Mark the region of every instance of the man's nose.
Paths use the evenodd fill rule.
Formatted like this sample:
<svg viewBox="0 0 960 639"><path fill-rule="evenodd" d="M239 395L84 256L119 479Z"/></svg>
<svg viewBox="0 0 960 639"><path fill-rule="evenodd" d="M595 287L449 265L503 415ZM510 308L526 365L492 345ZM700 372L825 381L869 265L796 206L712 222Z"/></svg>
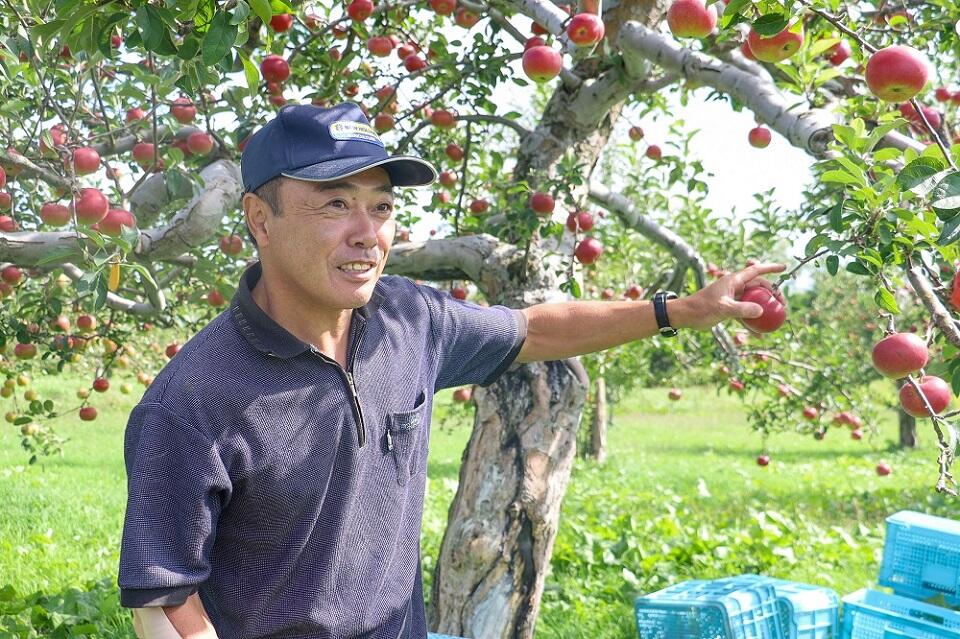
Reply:
<svg viewBox="0 0 960 639"><path fill-rule="evenodd" d="M354 222L351 229L350 243L353 245L360 245L368 248L377 245L377 226L376 222L370 214L364 209L359 209L353 214Z"/></svg>

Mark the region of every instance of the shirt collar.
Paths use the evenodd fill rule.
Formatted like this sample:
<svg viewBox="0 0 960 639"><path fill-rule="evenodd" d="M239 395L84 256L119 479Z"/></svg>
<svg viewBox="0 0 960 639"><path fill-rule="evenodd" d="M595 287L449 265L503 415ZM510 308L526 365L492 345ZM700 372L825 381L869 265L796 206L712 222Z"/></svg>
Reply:
<svg viewBox="0 0 960 639"><path fill-rule="evenodd" d="M262 262L257 261L246 269L242 275L236 292L231 302L230 313L237 327L250 344L262 352L285 359L294 357L310 349L311 345L302 341L280 325L261 309L252 297L252 291L262 275ZM357 318L360 323L366 322L382 301L382 295L379 291L379 281L370 299L367 304L356 309L352 313L349 339L353 340L352 319Z"/></svg>

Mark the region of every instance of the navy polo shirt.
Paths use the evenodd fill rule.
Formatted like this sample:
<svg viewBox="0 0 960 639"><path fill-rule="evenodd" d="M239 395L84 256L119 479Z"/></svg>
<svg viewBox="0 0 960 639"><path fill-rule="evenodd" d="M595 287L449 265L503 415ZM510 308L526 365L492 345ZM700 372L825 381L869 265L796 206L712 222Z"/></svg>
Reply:
<svg viewBox="0 0 960 639"><path fill-rule="evenodd" d="M119 563L120 602L125 607L178 605L197 592L221 639L425 638L426 632L419 549L432 401L436 390L468 384L489 385L514 361L526 336L525 316L504 306L481 307L400 276L382 276L369 303L351 313L347 370L279 326L257 306L250 293L262 273L258 262L246 270L230 307L195 335L157 376L129 417L123 445L129 490Z"/></svg>

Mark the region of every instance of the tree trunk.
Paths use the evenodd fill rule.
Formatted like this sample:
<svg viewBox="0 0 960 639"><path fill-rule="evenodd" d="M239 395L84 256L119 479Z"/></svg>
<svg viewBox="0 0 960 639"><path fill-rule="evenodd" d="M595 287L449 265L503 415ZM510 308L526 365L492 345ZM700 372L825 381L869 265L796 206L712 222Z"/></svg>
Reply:
<svg viewBox="0 0 960 639"><path fill-rule="evenodd" d="M901 448L916 448L918 443L917 439L916 418L905 412L902 408L898 408L899 428L899 440Z"/></svg>
<svg viewBox="0 0 960 639"><path fill-rule="evenodd" d="M601 375L596 378L594 408L592 416L590 440L590 448L589 457L599 463L604 463L606 456L606 445L608 418L605 378Z"/></svg>
<svg viewBox="0 0 960 639"><path fill-rule="evenodd" d="M586 372L577 360L530 363L513 367L488 388L477 388L474 430L463 457L458 489L451 507L433 582L429 620L431 631L480 639L532 639L561 508L576 449L576 435L588 383Z"/></svg>

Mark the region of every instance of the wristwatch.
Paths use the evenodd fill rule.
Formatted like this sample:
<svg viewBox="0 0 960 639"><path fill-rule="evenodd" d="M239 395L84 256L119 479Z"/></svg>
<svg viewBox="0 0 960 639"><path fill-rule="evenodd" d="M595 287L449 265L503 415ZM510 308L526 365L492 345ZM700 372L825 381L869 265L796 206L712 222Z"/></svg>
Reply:
<svg viewBox="0 0 960 639"><path fill-rule="evenodd" d="M673 337L677 335L678 331L670 325L669 319L667 314L666 301L672 299L677 299L678 295L671 291L658 291L653 298L654 311L660 334L666 337Z"/></svg>

